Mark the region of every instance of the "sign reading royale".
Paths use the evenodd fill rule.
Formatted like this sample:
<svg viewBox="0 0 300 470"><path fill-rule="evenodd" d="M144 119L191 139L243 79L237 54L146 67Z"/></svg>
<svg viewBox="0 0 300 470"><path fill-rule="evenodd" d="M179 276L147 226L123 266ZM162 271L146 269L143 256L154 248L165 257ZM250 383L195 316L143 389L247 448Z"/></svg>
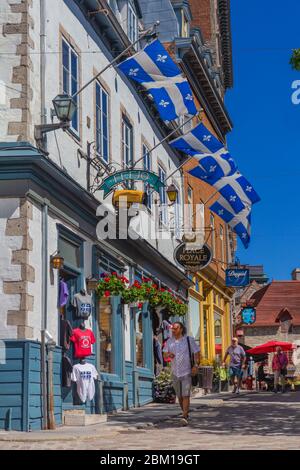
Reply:
<svg viewBox="0 0 300 470"><path fill-rule="evenodd" d="M194 272L199 271L207 266L211 262L212 258L212 253L210 249L207 245L204 245L202 249L192 250L186 248L186 244L182 243L175 249L174 256L175 261L176 261L188 271L192 271Z"/></svg>
<svg viewBox="0 0 300 470"><path fill-rule="evenodd" d="M226 272L226 286L229 287L241 287L248 286L249 284L249 269L243 269L240 268L236 269L227 269Z"/></svg>
<svg viewBox="0 0 300 470"><path fill-rule="evenodd" d="M160 188L165 186L163 182L160 179L158 175L152 172L145 170L124 170L116 172L112 175L108 176L103 182L98 189L100 190L104 190L104 198L106 198L113 189L113 188L121 183L126 182L130 180L138 181L142 181L148 184L152 187L158 192Z"/></svg>
<svg viewBox="0 0 300 470"><path fill-rule="evenodd" d="M256 322L256 312L255 308L251 307L246 307L244 308L243 308L240 315L241 315L241 322L246 325L250 325Z"/></svg>

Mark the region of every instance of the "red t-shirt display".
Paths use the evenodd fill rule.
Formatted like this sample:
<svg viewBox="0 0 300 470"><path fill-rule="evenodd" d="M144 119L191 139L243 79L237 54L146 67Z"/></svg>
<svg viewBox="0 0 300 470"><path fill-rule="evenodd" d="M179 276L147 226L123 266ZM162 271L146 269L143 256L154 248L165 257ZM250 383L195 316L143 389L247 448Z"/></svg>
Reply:
<svg viewBox="0 0 300 470"><path fill-rule="evenodd" d="M75 352L74 356L76 357L74 358L80 358L92 355L92 351L91 347L96 341L95 337L92 331L88 329L84 330L78 328L73 330L73 334L70 339L74 344Z"/></svg>

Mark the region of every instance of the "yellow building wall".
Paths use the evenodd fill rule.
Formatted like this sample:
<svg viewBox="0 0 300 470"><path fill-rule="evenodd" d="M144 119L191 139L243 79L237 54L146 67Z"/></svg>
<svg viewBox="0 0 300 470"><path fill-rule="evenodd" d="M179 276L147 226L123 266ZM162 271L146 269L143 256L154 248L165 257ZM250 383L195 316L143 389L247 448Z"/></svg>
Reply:
<svg viewBox="0 0 300 470"><path fill-rule="evenodd" d="M215 312L219 313L221 317L222 345L222 356L220 359L222 360L226 351L230 344L231 340L231 325L230 302L230 298L225 290L226 288L224 284L224 289L223 291L222 286L210 287L205 297L205 293L208 283L207 279L200 273L196 273L199 281L199 293L193 288L190 289L189 294L191 296L199 302L200 332L200 346L202 359L207 359L212 363L216 358L216 353L215 349L216 345L215 336L215 320L214 316ZM205 354L205 339L204 322L205 310L207 313L207 354ZM214 296L219 296L219 305L214 303Z"/></svg>

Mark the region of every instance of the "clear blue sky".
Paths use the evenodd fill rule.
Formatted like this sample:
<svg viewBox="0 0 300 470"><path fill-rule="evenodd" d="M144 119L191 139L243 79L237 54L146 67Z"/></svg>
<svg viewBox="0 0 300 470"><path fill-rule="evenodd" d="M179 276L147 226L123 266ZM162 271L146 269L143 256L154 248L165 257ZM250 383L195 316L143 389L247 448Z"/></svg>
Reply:
<svg viewBox="0 0 300 470"><path fill-rule="evenodd" d="M290 279L290 274L294 267L300 267L300 105L293 105L291 99L292 92L291 85L294 80L300 80L300 73L292 70L289 63L292 48L300 47L300 0L250 0L231 0L234 77L234 87L226 94L226 105L234 124L234 129L228 136L228 148L238 164L240 171L252 184L263 200L252 208L252 235L250 245L246 251L240 242L237 255L242 263L257 264L264 264L265 271L271 279Z"/></svg>

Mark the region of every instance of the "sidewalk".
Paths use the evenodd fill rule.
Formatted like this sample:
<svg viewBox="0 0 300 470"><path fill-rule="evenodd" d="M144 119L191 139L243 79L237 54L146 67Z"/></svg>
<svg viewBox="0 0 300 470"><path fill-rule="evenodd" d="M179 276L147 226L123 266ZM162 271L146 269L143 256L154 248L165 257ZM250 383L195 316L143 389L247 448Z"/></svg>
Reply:
<svg viewBox="0 0 300 470"><path fill-rule="evenodd" d="M288 392L284 394L274 394L270 392L243 391L240 395L225 393L192 397L189 425L183 426L178 416L181 411L179 405L154 403L135 409L110 415L107 423L82 427L61 427L53 431L43 431L27 433L9 432L0 432L0 449L11 450L114 450L153 450L247 450L300 450L300 392Z"/></svg>
<svg viewBox="0 0 300 470"><path fill-rule="evenodd" d="M9 431L0 431L0 442L33 442L56 441L69 441L86 440L102 438L105 433L105 437L115 437L119 432L129 431L144 430L153 428L161 423L174 423L174 419L181 413L180 405L176 404L152 403L148 405L126 411L121 411L108 415L108 421L97 425L83 426L61 426L54 430L25 432ZM223 405L223 399L231 395L228 393L203 396L199 394L193 397L191 401L191 412L206 406L214 407Z"/></svg>

